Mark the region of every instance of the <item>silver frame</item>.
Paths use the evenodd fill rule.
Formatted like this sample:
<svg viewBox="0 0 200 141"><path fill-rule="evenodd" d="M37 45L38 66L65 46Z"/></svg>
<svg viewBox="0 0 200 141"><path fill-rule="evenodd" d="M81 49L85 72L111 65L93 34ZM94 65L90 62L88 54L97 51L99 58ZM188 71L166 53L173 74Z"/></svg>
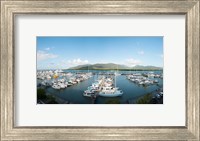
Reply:
<svg viewBox="0 0 200 141"><path fill-rule="evenodd" d="M59 0L55 1L51 0L23 0L19 1L11 0L0 0L1 4L1 37L0 41L1 45L0 53L1 57L0 61L1 65L0 74L1 83L0 102L1 107L0 111L1 115L0 127L1 133L0 139L3 140L191 140L196 141L200 139L200 119L199 112L200 108L199 87L199 77L200 79L199 70L199 52L200 54L199 45L199 11L200 13L199 4L199 0L175 0L177 1L159 0L155 1L149 0L128 0L124 1L104 0L103 1L97 0L96 1L90 0L68 1L70 0L63 1ZM14 100L14 58L14 17L19 14L123 14L179 14L186 15L186 91L187 95L186 102L186 126L182 127L14 127Z"/></svg>

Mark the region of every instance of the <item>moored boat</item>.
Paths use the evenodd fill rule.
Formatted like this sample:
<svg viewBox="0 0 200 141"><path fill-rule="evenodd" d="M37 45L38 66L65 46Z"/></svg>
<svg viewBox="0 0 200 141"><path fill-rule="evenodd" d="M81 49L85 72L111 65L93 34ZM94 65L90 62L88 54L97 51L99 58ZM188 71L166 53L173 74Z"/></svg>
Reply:
<svg viewBox="0 0 200 141"><path fill-rule="evenodd" d="M119 88L109 87L103 87L103 90L99 92L99 96L108 97L113 97L122 96L123 95L123 91L118 89Z"/></svg>

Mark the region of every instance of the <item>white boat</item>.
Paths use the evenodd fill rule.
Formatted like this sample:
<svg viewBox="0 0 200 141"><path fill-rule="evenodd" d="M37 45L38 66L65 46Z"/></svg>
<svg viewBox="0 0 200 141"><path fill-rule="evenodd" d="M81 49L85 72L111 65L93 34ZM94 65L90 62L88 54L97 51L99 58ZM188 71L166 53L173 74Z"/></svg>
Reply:
<svg viewBox="0 0 200 141"><path fill-rule="evenodd" d="M142 81L138 83L141 85L146 84Z"/></svg>
<svg viewBox="0 0 200 141"><path fill-rule="evenodd" d="M45 77L49 80L52 78L50 77L52 76L48 75Z"/></svg>
<svg viewBox="0 0 200 141"><path fill-rule="evenodd" d="M59 84L60 88L65 88L66 87L65 84L61 83Z"/></svg>
<svg viewBox="0 0 200 141"><path fill-rule="evenodd" d="M83 96L90 97L95 96L95 93L99 92L100 88L99 90L100 87L99 86L102 81L98 80L99 81L94 81L96 82L92 83L92 85L87 88L88 89L84 91Z"/></svg>
<svg viewBox="0 0 200 141"><path fill-rule="evenodd" d="M90 97L93 95L94 95L94 91L90 90L86 90L85 92L84 90L83 96Z"/></svg>
<svg viewBox="0 0 200 141"><path fill-rule="evenodd" d="M118 87L116 87L116 74L115 76L115 87L110 86L104 87L103 88L99 93L99 96L106 97L115 97L122 96L123 95L123 91L121 89L120 91Z"/></svg>
<svg viewBox="0 0 200 141"><path fill-rule="evenodd" d="M65 82L65 87L69 86L68 85L68 82Z"/></svg>
<svg viewBox="0 0 200 141"><path fill-rule="evenodd" d="M55 85L55 84L51 87L55 89L60 89L60 86L59 85Z"/></svg>
<svg viewBox="0 0 200 141"><path fill-rule="evenodd" d="M46 86L47 81L46 83L46 81L42 81L41 84L45 86Z"/></svg>
<svg viewBox="0 0 200 141"><path fill-rule="evenodd" d="M87 97L91 97L91 94L89 93L83 93L83 96Z"/></svg>
<svg viewBox="0 0 200 141"><path fill-rule="evenodd" d="M99 91L99 96L108 97L113 97L122 96L123 95L123 91L122 90L118 90L118 88L110 87L103 87L103 89L100 93Z"/></svg>
<svg viewBox="0 0 200 141"><path fill-rule="evenodd" d="M70 86L74 85L73 84L72 81L68 81L67 85Z"/></svg>
<svg viewBox="0 0 200 141"><path fill-rule="evenodd" d="M149 80L146 80L145 79L144 84L148 84L147 85L151 83Z"/></svg>
<svg viewBox="0 0 200 141"><path fill-rule="evenodd" d="M61 73L65 71L62 70L57 70L54 72Z"/></svg>
<svg viewBox="0 0 200 141"><path fill-rule="evenodd" d="M156 83L160 82L157 80L152 81L155 83Z"/></svg>
<svg viewBox="0 0 200 141"><path fill-rule="evenodd" d="M80 79L76 79L76 82L79 83L80 83Z"/></svg>

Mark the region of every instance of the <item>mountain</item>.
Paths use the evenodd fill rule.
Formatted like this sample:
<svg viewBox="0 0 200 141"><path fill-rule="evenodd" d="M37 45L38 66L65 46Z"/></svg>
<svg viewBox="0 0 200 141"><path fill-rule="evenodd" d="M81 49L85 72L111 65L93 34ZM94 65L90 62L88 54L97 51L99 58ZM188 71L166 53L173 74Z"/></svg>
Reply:
<svg viewBox="0 0 200 141"><path fill-rule="evenodd" d="M82 68L89 68L87 67L92 65L90 64L85 64L83 65L79 65L74 67L68 68L71 69L77 70L76 69L78 70Z"/></svg>
<svg viewBox="0 0 200 141"><path fill-rule="evenodd" d="M74 67L68 69L72 69L85 70L90 69L88 70L92 70L101 69L99 70L103 69L101 70L114 69L127 69L127 66L123 65L120 65L112 63L108 63L106 64L96 64L90 65L92 64L82 65L81 65Z"/></svg>
<svg viewBox="0 0 200 141"><path fill-rule="evenodd" d="M137 69L144 70L142 69L147 70L162 70L164 68L153 66L147 66L137 65L131 68L133 69Z"/></svg>
<svg viewBox="0 0 200 141"><path fill-rule="evenodd" d="M133 67L130 67L123 65L111 63L106 63L108 64L93 64L93 65L91 64L81 65L74 67L68 69L83 70L118 70L116 69L121 70L162 70L162 68L161 67L151 66L145 66L137 65Z"/></svg>

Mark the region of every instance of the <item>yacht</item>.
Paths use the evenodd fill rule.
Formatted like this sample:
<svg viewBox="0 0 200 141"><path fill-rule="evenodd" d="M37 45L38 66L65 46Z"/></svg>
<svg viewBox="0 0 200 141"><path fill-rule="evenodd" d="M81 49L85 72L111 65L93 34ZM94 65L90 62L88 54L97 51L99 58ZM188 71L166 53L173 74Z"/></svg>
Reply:
<svg viewBox="0 0 200 141"><path fill-rule="evenodd" d="M91 97L91 96L95 94L93 90L88 90L90 89L86 90L85 90L83 94L83 96Z"/></svg>
<svg viewBox="0 0 200 141"><path fill-rule="evenodd" d="M59 83L57 84L61 87L59 88L65 88L66 87L64 83Z"/></svg>
<svg viewBox="0 0 200 141"><path fill-rule="evenodd" d="M55 84L51 87L55 89L60 89L60 86L59 85L55 85Z"/></svg>
<svg viewBox="0 0 200 141"><path fill-rule="evenodd" d="M122 96L123 95L123 91L122 90L118 90L118 88L110 87L103 87L103 89L100 93L99 91L99 96L108 97L113 97Z"/></svg>
<svg viewBox="0 0 200 141"><path fill-rule="evenodd" d="M100 85L102 81L103 80L97 80L93 83L92 84L92 85L87 88L88 89L84 91L83 96L91 97L96 95L94 94L97 94L100 90Z"/></svg>
<svg viewBox="0 0 200 141"><path fill-rule="evenodd" d="M121 89L120 91L118 87L116 87L116 73L115 75L115 87L110 86L108 85L103 87L101 91L99 92L99 96L106 97L115 97L122 96L123 95L123 91Z"/></svg>

